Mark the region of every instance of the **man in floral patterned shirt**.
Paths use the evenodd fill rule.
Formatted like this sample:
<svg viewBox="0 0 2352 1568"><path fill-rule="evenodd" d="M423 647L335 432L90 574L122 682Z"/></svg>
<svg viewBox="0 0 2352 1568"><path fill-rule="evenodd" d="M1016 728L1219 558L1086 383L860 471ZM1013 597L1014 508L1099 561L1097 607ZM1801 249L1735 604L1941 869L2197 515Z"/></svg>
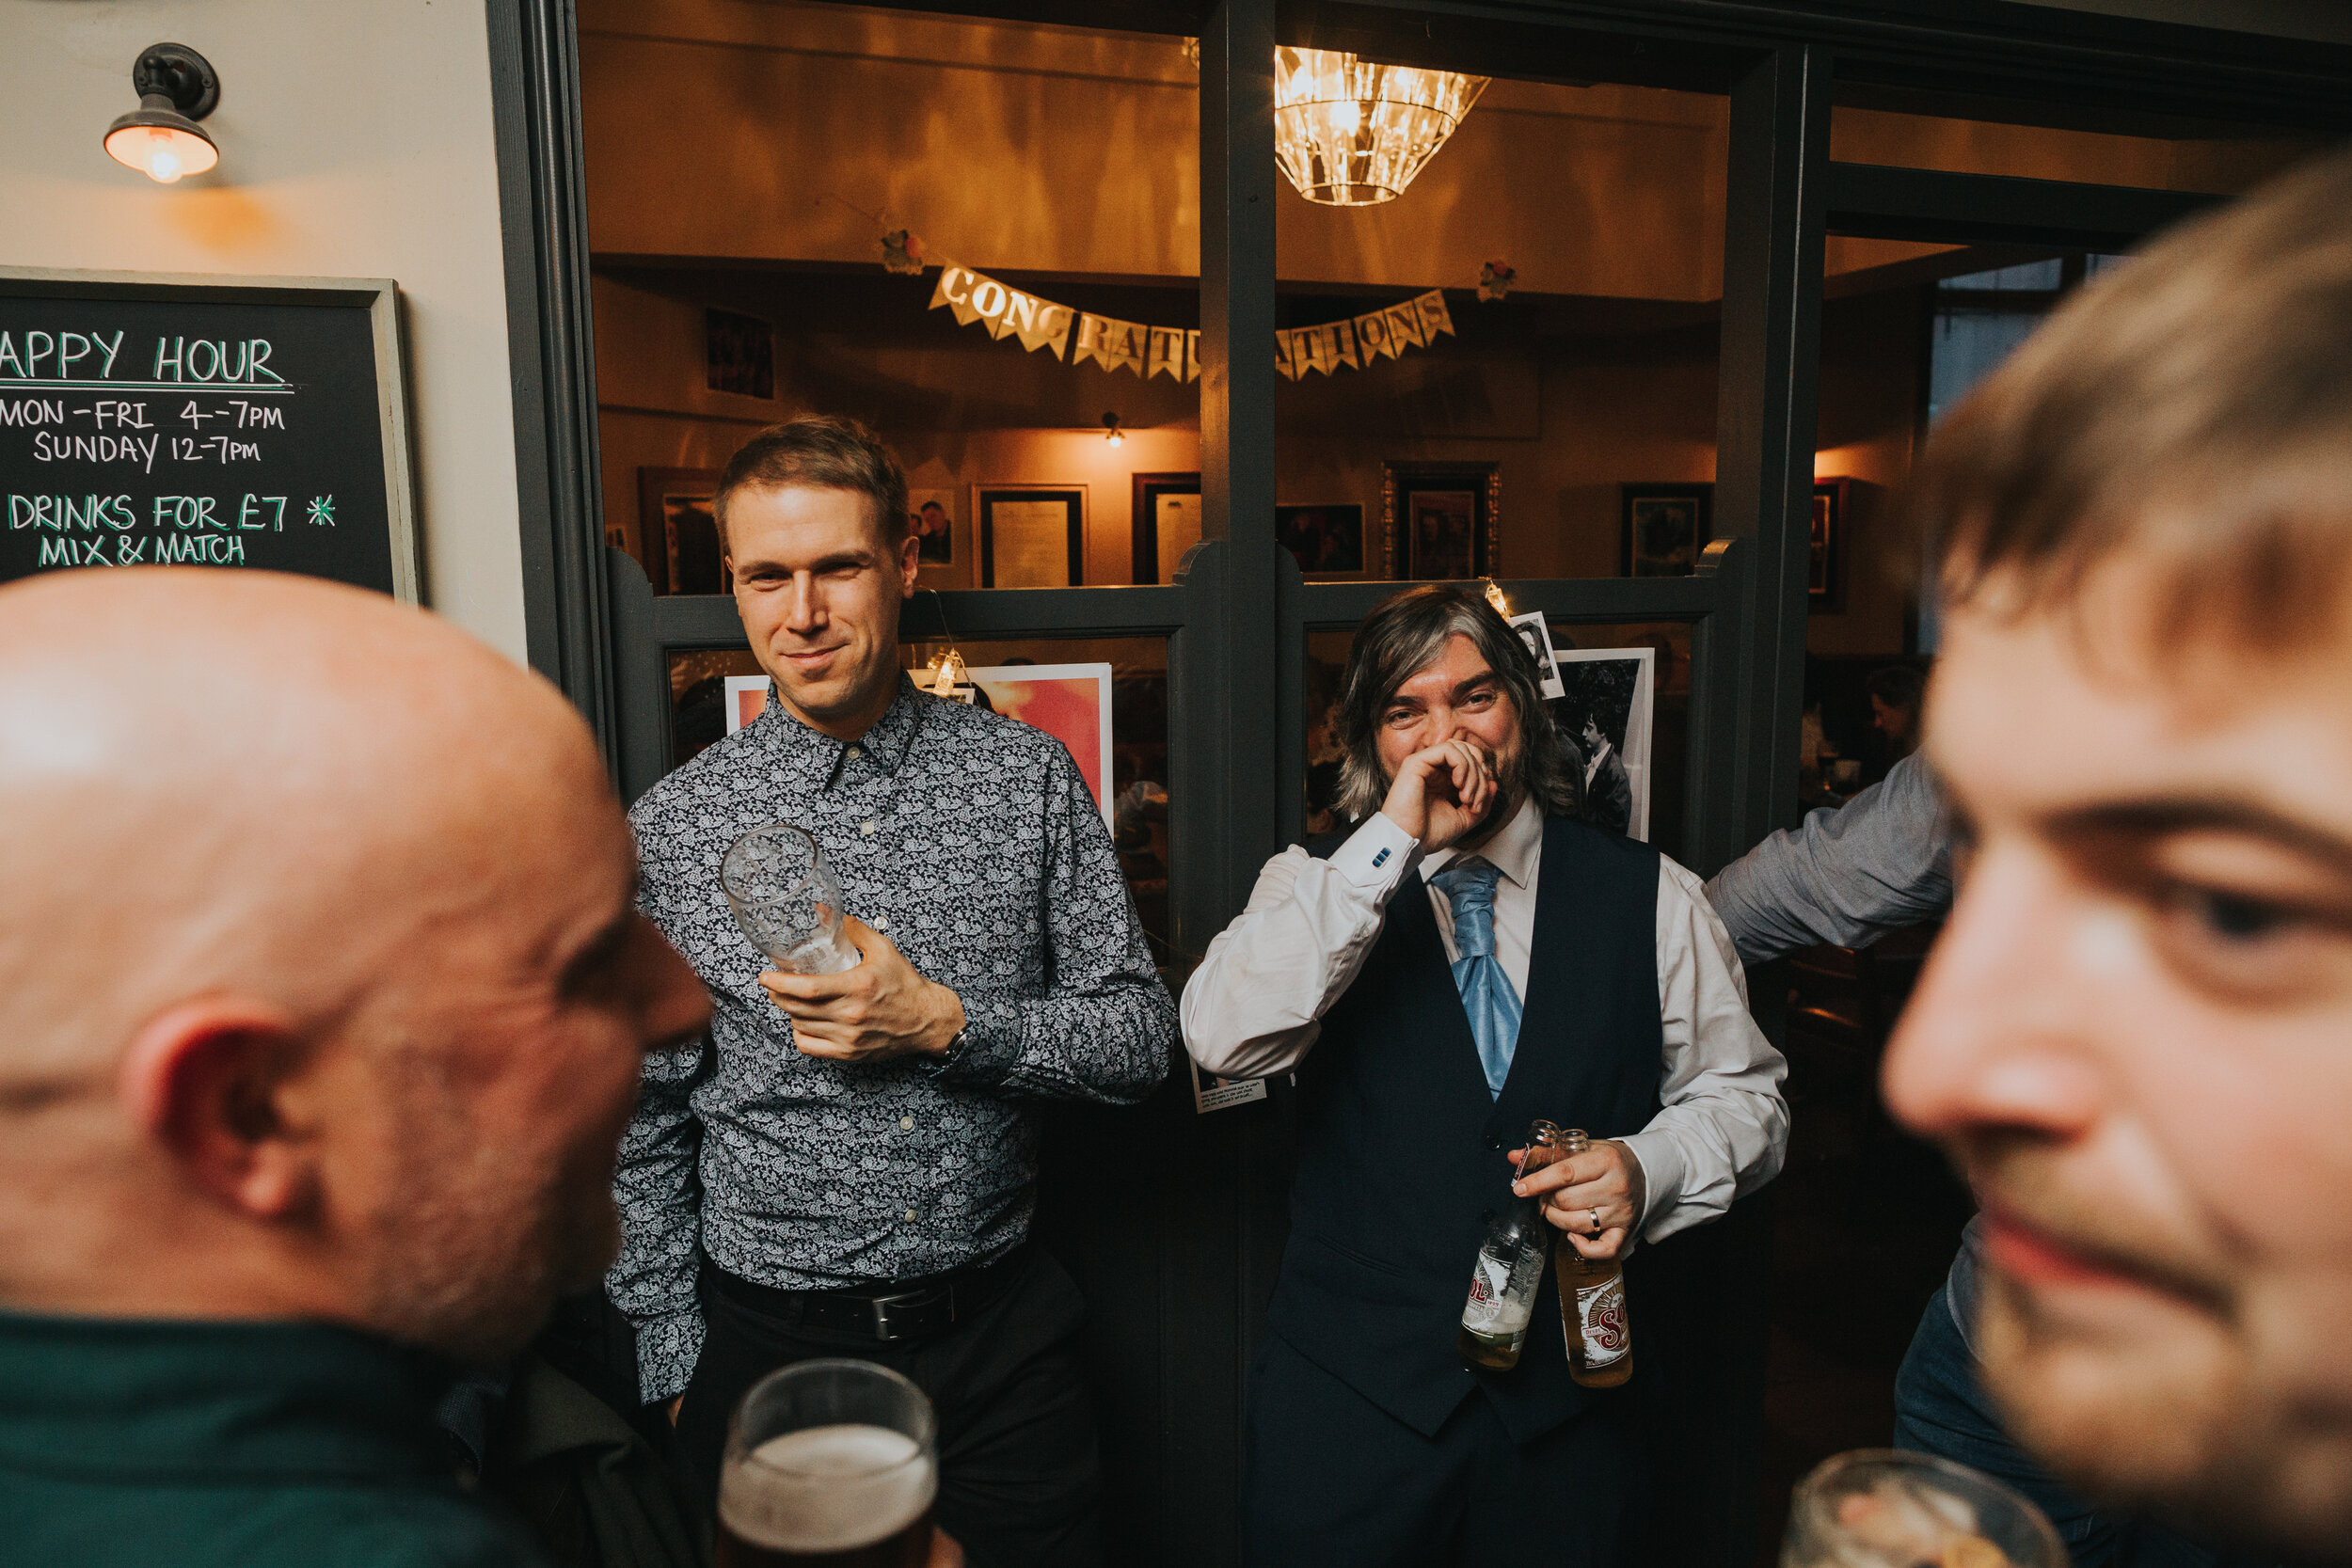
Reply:
<svg viewBox="0 0 2352 1568"><path fill-rule="evenodd" d="M637 1325L642 1397L673 1403L683 1458L702 1498L711 1499L729 1411L751 1381L806 1356L852 1355L896 1367L930 1393L941 1421L939 1519L978 1567L1097 1561L1095 1437L1076 1349L1083 1308L1069 1276L1028 1244L1040 1101L1057 1097L1136 1102L1165 1078L1177 1031L1098 807L1066 749L1042 731L917 690L899 665L898 609L914 585L920 541L908 533L905 477L886 448L854 420L807 416L759 433L726 467L714 503L740 615L775 695L761 718L666 777L632 809L643 865L642 905L711 990L714 1020L704 1047L649 1063L616 1181L628 1235L608 1288ZM718 881L721 858L742 831L781 818L815 833L838 876L860 965L836 976L774 974L734 926Z"/></svg>

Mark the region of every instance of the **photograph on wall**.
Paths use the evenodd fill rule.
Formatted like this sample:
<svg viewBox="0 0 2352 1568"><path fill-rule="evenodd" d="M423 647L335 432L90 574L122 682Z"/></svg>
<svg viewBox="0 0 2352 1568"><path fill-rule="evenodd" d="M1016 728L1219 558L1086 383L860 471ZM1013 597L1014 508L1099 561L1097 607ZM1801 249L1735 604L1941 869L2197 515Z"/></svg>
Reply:
<svg viewBox="0 0 2352 1568"><path fill-rule="evenodd" d="M1391 462L1383 464L1383 498L1378 570L1368 575L1389 579L1455 580L1501 573L1499 535L1500 467L1494 463L1450 461Z"/></svg>
<svg viewBox="0 0 2352 1568"><path fill-rule="evenodd" d="M1560 674L1545 615L1541 610L1509 617L1509 623L1518 634L1536 664L1541 693L1546 699L1558 699L1566 693Z"/></svg>
<svg viewBox="0 0 2352 1568"><path fill-rule="evenodd" d="M1070 752L1107 824L1111 816L1109 784L1113 776L1112 666L1108 662L1056 665L1015 665L970 669L970 688L958 687L954 699L973 703L1052 734ZM765 710L771 681L763 674L725 676L725 721L728 735L749 725Z"/></svg>
<svg viewBox="0 0 2352 1568"><path fill-rule="evenodd" d="M1808 587L1808 603L1813 610L1834 611L1843 610L1842 533L1848 484L1844 479L1817 480L1812 490Z"/></svg>
<svg viewBox="0 0 2352 1568"><path fill-rule="evenodd" d="M1475 575L1476 497L1470 490L1427 490L1413 493L1408 499L1408 524L1411 546L1410 577L1415 579L1462 579Z"/></svg>
<svg viewBox="0 0 2352 1568"><path fill-rule="evenodd" d="M974 485L974 511L978 542L981 588L1054 588L1082 585L1084 581L1086 489L1084 485Z"/></svg>
<svg viewBox="0 0 2352 1568"><path fill-rule="evenodd" d="M980 701L996 712L1041 729L1064 743L1108 824L1111 820L1111 782L1113 778L1113 666L1106 662L1055 665L1017 665L974 668L968 673Z"/></svg>
<svg viewBox="0 0 2352 1568"><path fill-rule="evenodd" d="M919 541L919 562L922 567L946 566L956 563L955 529L956 492L946 489L910 489L908 496L909 533Z"/></svg>
<svg viewBox="0 0 2352 1568"><path fill-rule="evenodd" d="M1363 507L1359 504L1294 504L1276 507L1278 541L1294 555L1302 574L1311 578L1363 576Z"/></svg>
<svg viewBox="0 0 2352 1568"><path fill-rule="evenodd" d="M1711 537L1711 484L1621 484L1621 575L1630 577L1692 576L1699 558Z"/></svg>
<svg viewBox="0 0 2352 1568"><path fill-rule="evenodd" d="M1172 583L1184 556L1201 538L1201 499L1198 471L1139 472L1131 475L1132 578L1136 584Z"/></svg>
<svg viewBox="0 0 2352 1568"><path fill-rule="evenodd" d="M767 320L716 308L706 309L707 385L710 390L771 401L775 397L773 331Z"/></svg>
<svg viewBox="0 0 2352 1568"><path fill-rule="evenodd" d="M1562 649L1555 654L1564 694L1554 707L1564 756L1582 784L1589 821L1605 831L1646 842L1649 830L1650 752L1656 692L1654 648Z"/></svg>
<svg viewBox="0 0 2352 1568"><path fill-rule="evenodd" d="M656 594L708 594L730 593L712 506L719 477L718 469L640 467L640 560Z"/></svg>
<svg viewBox="0 0 2352 1568"><path fill-rule="evenodd" d="M753 675L731 675L724 677L724 705L726 733L731 734L749 725L764 711L771 685L770 677L764 673Z"/></svg>

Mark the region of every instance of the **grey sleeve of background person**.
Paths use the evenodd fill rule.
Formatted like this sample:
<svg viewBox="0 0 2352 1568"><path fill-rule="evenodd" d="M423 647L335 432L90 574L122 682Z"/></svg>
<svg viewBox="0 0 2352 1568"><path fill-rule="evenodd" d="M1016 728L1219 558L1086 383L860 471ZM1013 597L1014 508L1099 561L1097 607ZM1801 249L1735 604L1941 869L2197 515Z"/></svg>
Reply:
<svg viewBox="0 0 2352 1568"><path fill-rule="evenodd" d="M1883 782L1859 793L1839 809L1822 808L1810 813L1796 831L1777 831L1707 883L1707 896L1731 933L1743 964L1758 964L1803 946L1824 942L1851 946L1944 914L1951 905L1950 832L1931 774L1916 753L1899 762Z"/></svg>

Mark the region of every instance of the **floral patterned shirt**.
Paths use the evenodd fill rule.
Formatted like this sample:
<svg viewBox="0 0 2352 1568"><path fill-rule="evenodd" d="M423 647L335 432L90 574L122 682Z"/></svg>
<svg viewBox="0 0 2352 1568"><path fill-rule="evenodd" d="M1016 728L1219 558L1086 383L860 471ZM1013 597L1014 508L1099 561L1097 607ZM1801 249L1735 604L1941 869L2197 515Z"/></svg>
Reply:
<svg viewBox="0 0 2352 1568"><path fill-rule="evenodd" d="M1158 978L1100 810L1066 749L1047 733L921 691L903 677L895 702L866 735L848 746L801 723L772 695L761 717L665 777L631 809L643 871L640 905L703 977L715 1006L710 1032L695 1049L649 1058L615 1179L626 1238L607 1288L637 1327L643 1399L663 1401L686 1387L704 1337L694 1281L701 1255L741 1278L781 1289L825 1289L924 1276L995 1259L1025 1239L1033 1207L1039 1101L1057 1097L1137 1102L1166 1077L1177 1031L1175 1006ZM842 887L845 909L895 942L920 974L959 992L969 1026L950 1055L857 1067L797 1053L788 1021L755 982L768 962L736 927L718 880L721 859L741 832L776 819L797 823L818 837Z"/></svg>

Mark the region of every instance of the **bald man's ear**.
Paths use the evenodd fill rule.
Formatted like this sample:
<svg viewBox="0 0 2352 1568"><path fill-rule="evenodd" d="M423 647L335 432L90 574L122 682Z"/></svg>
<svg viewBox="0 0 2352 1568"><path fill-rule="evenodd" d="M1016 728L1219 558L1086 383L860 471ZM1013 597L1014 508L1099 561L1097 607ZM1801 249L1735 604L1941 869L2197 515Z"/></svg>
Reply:
<svg viewBox="0 0 2352 1568"><path fill-rule="evenodd" d="M192 1183L225 1206L257 1221L282 1220L309 1209L317 1191L317 1151L310 1129L288 1118L286 1088L308 1053L289 1017L267 1006L231 996L183 1001L151 1019L136 1034L122 1062L118 1088L135 1127L171 1158Z"/></svg>

